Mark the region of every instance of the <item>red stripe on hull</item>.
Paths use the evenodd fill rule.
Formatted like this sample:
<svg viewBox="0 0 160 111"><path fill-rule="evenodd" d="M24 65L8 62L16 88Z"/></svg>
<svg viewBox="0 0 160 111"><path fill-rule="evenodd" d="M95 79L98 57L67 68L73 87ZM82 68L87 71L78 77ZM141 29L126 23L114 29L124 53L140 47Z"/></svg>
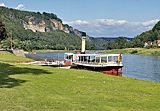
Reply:
<svg viewBox="0 0 160 111"><path fill-rule="evenodd" d="M122 76L122 71L118 69L118 75L117 72L115 69L113 69L109 71L100 70L97 72L101 72L105 74L113 75L118 76Z"/></svg>

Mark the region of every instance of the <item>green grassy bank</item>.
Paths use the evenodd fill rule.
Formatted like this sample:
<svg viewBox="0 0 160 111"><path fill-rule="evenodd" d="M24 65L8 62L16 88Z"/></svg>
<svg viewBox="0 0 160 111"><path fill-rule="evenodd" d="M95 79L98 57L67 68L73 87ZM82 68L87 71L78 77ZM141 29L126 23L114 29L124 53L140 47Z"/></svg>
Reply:
<svg viewBox="0 0 160 111"><path fill-rule="evenodd" d="M127 48L125 49L115 49L111 50L99 51L101 53L121 53L122 52L124 54L129 54L144 55L155 55L160 56L160 48L153 49L139 48Z"/></svg>
<svg viewBox="0 0 160 111"><path fill-rule="evenodd" d="M21 110L26 111L39 111L43 110L48 111L59 111L66 110L64 111L77 110L83 110L91 111L95 110L110 111L138 110L144 110L142 111L150 110L154 111L160 110L159 104L160 102L160 83L155 82L138 80L125 77L120 77L102 74L102 73L83 70L69 69L59 69L51 67L47 67L27 65L17 64L13 62L16 60L27 60L27 58L23 58L17 57L7 52L0 52L0 110L13 110L17 111Z"/></svg>
<svg viewBox="0 0 160 111"><path fill-rule="evenodd" d="M153 55L160 56L160 48L153 49L139 48L127 48L125 49L115 49L111 50L97 51L100 53L121 53L122 52L124 54L128 54L143 55ZM65 51L67 50L33 50L34 53L40 53L55 52L75 52L75 50ZM86 50L86 52L95 52L98 50Z"/></svg>

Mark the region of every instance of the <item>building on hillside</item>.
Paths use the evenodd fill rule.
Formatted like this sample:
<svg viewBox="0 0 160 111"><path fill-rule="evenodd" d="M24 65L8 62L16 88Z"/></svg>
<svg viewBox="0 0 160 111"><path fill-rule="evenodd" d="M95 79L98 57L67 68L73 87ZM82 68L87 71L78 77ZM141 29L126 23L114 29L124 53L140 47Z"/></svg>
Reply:
<svg viewBox="0 0 160 111"><path fill-rule="evenodd" d="M144 47L146 47L148 45L152 45L157 44L157 46L160 46L160 40L156 40L158 41L151 42L149 41L144 43Z"/></svg>
<svg viewBox="0 0 160 111"><path fill-rule="evenodd" d="M152 45L152 42L145 42L144 45L145 48L147 45Z"/></svg>
<svg viewBox="0 0 160 111"><path fill-rule="evenodd" d="M157 40L157 45L160 46L160 40Z"/></svg>

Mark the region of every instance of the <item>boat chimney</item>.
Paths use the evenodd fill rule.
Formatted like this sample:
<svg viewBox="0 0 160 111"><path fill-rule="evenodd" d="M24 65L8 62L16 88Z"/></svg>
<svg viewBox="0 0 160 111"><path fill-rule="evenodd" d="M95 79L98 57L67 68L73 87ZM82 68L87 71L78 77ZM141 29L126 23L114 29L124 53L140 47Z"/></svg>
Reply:
<svg viewBox="0 0 160 111"><path fill-rule="evenodd" d="M85 54L85 46L86 34L85 32L82 32L82 48L81 53L84 54Z"/></svg>

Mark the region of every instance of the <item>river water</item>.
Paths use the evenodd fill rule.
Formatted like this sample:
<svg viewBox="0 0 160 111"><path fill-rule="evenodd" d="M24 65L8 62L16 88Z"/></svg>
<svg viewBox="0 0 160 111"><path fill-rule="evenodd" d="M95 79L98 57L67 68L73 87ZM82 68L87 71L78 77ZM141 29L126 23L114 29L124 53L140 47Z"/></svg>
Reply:
<svg viewBox="0 0 160 111"><path fill-rule="evenodd" d="M160 83L160 56L156 56L140 55L123 54L122 53L123 59L123 65L124 67L122 69L122 76L128 77L136 79L151 81L158 82ZM64 52L59 52L57 53L44 53L30 54L26 54L26 57L36 60L45 60L43 59L51 60L55 59L62 60L64 59ZM96 52L89 52L92 53L98 53Z"/></svg>

